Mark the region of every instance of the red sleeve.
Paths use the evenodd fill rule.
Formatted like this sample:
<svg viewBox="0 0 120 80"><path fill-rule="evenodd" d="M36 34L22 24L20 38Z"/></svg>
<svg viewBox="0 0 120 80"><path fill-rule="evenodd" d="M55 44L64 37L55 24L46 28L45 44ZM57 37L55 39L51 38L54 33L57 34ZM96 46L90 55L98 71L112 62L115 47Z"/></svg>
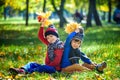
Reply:
<svg viewBox="0 0 120 80"><path fill-rule="evenodd" d="M38 35L39 40L43 42L44 44L48 45L48 41L45 39L44 34L44 28L41 26L39 30Z"/></svg>
<svg viewBox="0 0 120 80"><path fill-rule="evenodd" d="M56 66L60 65L61 60L63 52L63 49L56 49L55 52L55 56L56 54L54 61L52 61L47 65L52 66Z"/></svg>

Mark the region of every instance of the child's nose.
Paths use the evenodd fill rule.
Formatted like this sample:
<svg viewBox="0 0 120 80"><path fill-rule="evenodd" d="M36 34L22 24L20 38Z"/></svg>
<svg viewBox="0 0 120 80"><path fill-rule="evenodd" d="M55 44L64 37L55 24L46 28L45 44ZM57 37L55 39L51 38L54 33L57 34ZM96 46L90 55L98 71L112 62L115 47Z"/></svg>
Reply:
<svg viewBox="0 0 120 80"><path fill-rule="evenodd" d="M79 45L77 44L76 42L75 46Z"/></svg>

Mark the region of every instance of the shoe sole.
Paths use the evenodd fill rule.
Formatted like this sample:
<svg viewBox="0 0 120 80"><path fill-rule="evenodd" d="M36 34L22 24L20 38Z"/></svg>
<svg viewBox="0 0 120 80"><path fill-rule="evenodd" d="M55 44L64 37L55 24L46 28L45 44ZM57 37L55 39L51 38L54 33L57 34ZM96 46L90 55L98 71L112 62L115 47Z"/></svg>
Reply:
<svg viewBox="0 0 120 80"><path fill-rule="evenodd" d="M15 69L11 68L10 67L9 72L13 75L17 75L18 73Z"/></svg>

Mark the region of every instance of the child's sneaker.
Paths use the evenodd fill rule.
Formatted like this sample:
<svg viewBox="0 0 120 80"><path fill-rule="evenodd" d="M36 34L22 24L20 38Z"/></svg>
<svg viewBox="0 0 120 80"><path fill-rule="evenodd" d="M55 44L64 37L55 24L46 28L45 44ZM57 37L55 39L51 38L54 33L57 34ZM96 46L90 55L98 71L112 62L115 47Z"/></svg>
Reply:
<svg viewBox="0 0 120 80"><path fill-rule="evenodd" d="M26 74L25 70L20 68L11 68L10 67L9 72L14 75L21 74Z"/></svg>
<svg viewBox="0 0 120 80"><path fill-rule="evenodd" d="M106 62L102 62L102 63L97 65L96 68L96 69L98 72L103 73L104 68L108 67L107 66L107 63Z"/></svg>

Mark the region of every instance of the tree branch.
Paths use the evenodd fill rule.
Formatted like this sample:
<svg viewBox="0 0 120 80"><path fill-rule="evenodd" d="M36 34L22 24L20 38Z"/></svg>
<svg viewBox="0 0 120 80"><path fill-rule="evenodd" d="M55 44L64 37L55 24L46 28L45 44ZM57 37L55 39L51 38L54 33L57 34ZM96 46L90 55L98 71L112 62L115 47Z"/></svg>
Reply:
<svg viewBox="0 0 120 80"><path fill-rule="evenodd" d="M51 0L51 4L52 4L54 9L56 10L54 11L58 11L55 5L55 4L54 0Z"/></svg>

